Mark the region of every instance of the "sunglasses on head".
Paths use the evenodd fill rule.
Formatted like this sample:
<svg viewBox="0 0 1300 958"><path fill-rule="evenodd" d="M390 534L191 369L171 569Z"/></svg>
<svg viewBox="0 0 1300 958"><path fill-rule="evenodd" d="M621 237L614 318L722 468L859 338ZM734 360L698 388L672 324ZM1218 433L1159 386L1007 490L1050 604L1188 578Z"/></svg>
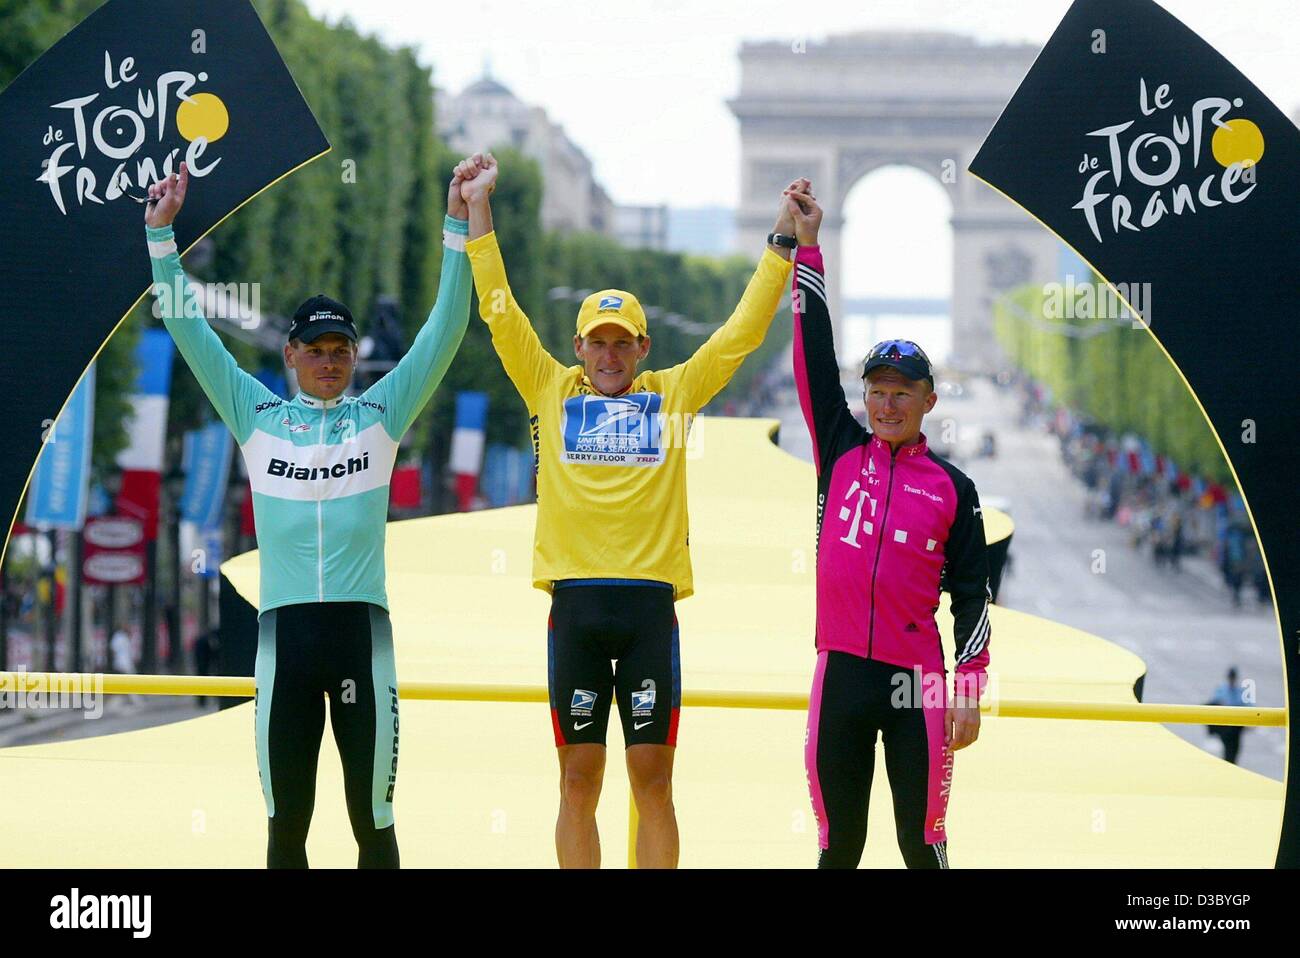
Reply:
<svg viewBox="0 0 1300 958"><path fill-rule="evenodd" d="M919 345L911 341L898 339L884 341L873 347L866 358L868 362L875 359L884 358L894 359L906 357L917 359L929 365L928 357Z"/></svg>

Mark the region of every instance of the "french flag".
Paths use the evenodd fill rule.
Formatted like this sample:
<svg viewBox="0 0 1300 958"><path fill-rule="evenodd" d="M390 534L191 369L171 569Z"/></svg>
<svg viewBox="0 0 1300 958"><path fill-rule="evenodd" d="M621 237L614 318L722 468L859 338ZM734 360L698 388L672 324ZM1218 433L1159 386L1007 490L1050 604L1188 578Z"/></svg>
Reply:
<svg viewBox="0 0 1300 958"><path fill-rule="evenodd" d="M171 373L174 357L174 345L170 334L164 329L143 330L136 352L138 377L130 400L134 414L128 426L129 444L117 457L117 464L123 471L121 488L117 498L116 512L142 520L146 542L156 540L160 478L164 457Z"/></svg>
<svg viewBox="0 0 1300 958"><path fill-rule="evenodd" d="M456 489L459 512L470 511L476 494L484 456L486 417L489 396L483 392L464 391L456 394L456 413L450 453L450 468L456 478Z"/></svg>

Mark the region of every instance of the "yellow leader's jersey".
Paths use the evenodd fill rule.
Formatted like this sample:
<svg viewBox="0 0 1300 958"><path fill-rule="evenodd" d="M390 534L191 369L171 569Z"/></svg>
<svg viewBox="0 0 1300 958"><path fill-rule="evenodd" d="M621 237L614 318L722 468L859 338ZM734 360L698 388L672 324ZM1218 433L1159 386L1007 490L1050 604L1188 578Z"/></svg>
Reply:
<svg viewBox="0 0 1300 958"><path fill-rule="evenodd" d="M566 367L548 353L510 292L495 232L466 244L483 317L507 374L527 405L532 430L538 493L533 572L534 586L549 591L554 580L611 578L655 580L673 584L678 600L692 594L685 467L695 445L690 428L692 416L725 386L746 356L762 343L787 285L791 263L767 249L732 316L686 361L667 370L639 373L628 391L614 398L597 393L580 365Z"/></svg>

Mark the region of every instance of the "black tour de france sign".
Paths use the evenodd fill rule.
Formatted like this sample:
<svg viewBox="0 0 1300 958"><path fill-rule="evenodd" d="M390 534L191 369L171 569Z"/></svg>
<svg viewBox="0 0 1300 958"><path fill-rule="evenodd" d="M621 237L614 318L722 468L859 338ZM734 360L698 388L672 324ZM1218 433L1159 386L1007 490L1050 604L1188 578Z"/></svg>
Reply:
<svg viewBox="0 0 1300 958"><path fill-rule="evenodd" d="M1295 332L1297 279L1300 275L1300 131L1242 73L1193 32L1150 0L1075 0L970 165L970 172L1018 204L1071 247L1137 311L1184 378L1210 421L1233 470L1263 548L1278 611L1290 702L1300 693L1300 520L1295 498L1300 470L1300 407L1297 403L1300 338ZM1300 787L1288 781L1277 865L1300 866ZM1288 767L1294 769L1300 753L1293 725Z"/></svg>
<svg viewBox="0 0 1300 958"><path fill-rule="evenodd" d="M197 183L175 228L183 252L237 208L289 172L329 150L330 146L248 0L178 0L162 6L146 0L110 0L30 66L0 96L0 208L4 211L7 240L0 249L5 381L9 383L6 454L0 458L0 496L6 543L19 502L40 449L44 424L56 418L76 383L111 332L147 290L151 282L143 219L148 184L187 163Z"/></svg>

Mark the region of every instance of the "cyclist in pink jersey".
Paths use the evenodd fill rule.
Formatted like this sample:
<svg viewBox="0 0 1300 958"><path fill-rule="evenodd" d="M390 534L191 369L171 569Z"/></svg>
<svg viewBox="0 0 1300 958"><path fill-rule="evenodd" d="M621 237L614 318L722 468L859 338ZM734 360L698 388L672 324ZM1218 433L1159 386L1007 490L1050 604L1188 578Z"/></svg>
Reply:
<svg viewBox="0 0 1300 958"><path fill-rule="evenodd" d="M826 300L824 268L816 237L822 214L806 181L789 193L798 243L794 283L794 371L801 407L812 436L818 482L817 527L816 665L806 733L805 761L821 850L818 867L857 867L864 848L877 733L882 735L900 850L908 867L947 868L945 819L955 751L975 741L979 728L978 700L985 686L990 632L988 568L981 510L975 486L961 471L929 450L920 423L937 401L930 362L919 346L906 340L888 340L873 347L862 368L868 429L854 420L842 390ZM944 655L935 618L941 589L950 593L956 653L953 697L949 698Z"/></svg>

